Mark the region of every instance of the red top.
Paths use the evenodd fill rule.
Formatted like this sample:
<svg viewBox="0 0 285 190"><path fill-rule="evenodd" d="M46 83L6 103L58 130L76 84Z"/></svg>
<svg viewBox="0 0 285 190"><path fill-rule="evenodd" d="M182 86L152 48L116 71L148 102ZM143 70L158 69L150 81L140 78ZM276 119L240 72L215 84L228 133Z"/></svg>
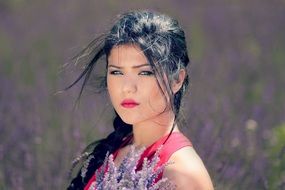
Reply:
<svg viewBox="0 0 285 190"><path fill-rule="evenodd" d="M163 144L166 139L167 139L167 141L165 143L162 147L159 156L160 160L157 165L156 168L157 168L168 162L169 159L173 153L182 148L186 146L192 146L191 142L181 133L179 132L172 132L168 139L168 133L167 135L162 137L148 147L146 149L143 153L138 163L137 167L139 170L142 166L143 160L146 156L149 159L153 156L157 149ZM115 159L118 153L120 148L125 145L131 141L133 136L129 136L131 137L125 139L121 146L118 150L114 152L114 159ZM95 174L94 174L85 187L84 190L88 190L92 183L96 178ZM163 173L161 173L156 180L156 181L162 178Z"/></svg>

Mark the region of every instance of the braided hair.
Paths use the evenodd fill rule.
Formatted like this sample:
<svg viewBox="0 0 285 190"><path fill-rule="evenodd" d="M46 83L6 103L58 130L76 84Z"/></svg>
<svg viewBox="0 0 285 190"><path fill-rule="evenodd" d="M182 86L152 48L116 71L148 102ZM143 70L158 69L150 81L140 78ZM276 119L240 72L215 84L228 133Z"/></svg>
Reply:
<svg viewBox="0 0 285 190"><path fill-rule="evenodd" d="M179 70L186 69L189 62L184 31L179 25L177 21L170 17L153 11L141 10L127 12L119 16L117 20L109 32L97 38L88 45L76 58L88 57L86 66L83 71L79 76L66 90L70 88L83 79L83 81L78 99L80 97L86 84L90 78L95 65L100 59L105 57L106 69L108 65L108 57L112 49L117 46L127 44L134 44L140 47L151 66L154 69L157 80L163 81L159 86L161 91L165 86L166 92L163 97L170 97L170 104L175 116L175 120L170 135L178 118L182 98L185 92L189 82L189 77L187 74L179 91L174 94L171 89L171 82L178 79ZM94 147L90 154L87 155L88 164L86 167L82 167L75 178L70 183L68 190L83 189L97 169L102 165L107 152L114 153L121 145L125 137L132 134L132 125L125 123L115 111L115 116L113 123L114 131L105 138L93 143ZM106 76L101 79L98 87L106 90ZM163 76L167 77L166 81Z"/></svg>

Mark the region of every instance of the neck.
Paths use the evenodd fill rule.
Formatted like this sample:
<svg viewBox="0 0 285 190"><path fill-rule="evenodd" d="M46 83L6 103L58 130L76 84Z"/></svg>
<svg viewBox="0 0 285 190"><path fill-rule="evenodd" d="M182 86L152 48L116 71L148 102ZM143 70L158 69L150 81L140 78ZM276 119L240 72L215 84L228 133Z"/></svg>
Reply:
<svg viewBox="0 0 285 190"><path fill-rule="evenodd" d="M133 143L134 145L143 147L147 147L162 137L170 133L174 123L174 113L170 111L171 112L166 112L161 114L160 116L155 118L155 119L148 120L135 124L133 124L133 137L134 135ZM179 131L177 125L175 125L173 131Z"/></svg>

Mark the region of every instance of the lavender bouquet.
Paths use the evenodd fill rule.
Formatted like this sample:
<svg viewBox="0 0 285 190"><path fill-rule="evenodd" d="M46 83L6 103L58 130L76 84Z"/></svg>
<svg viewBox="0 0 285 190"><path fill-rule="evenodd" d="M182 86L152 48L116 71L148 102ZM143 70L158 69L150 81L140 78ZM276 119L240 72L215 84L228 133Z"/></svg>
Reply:
<svg viewBox="0 0 285 190"><path fill-rule="evenodd" d="M122 163L117 168L114 162L113 155L108 153L107 154L101 169L97 170L95 174L96 175L96 179L90 186L89 190L159 190L174 190L175 186L169 179L163 178L155 182L155 181L158 176L164 169L169 163L167 163L153 170L159 161L159 154L161 147L155 152L155 154L151 160L144 158L141 170L136 171L137 165L145 148L136 148L133 144L127 154L123 159Z"/></svg>

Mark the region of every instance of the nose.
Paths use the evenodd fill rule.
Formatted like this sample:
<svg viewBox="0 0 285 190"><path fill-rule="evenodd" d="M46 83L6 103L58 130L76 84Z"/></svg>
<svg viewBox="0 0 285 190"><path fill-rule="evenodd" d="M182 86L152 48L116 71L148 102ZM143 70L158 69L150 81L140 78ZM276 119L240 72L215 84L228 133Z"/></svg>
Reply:
<svg viewBox="0 0 285 190"><path fill-rule="evenodd" d="M126 77L126 79L124 80L122 89L125 94L134 93L137 91L137 85L136 80L130 77Z"/></svg>

